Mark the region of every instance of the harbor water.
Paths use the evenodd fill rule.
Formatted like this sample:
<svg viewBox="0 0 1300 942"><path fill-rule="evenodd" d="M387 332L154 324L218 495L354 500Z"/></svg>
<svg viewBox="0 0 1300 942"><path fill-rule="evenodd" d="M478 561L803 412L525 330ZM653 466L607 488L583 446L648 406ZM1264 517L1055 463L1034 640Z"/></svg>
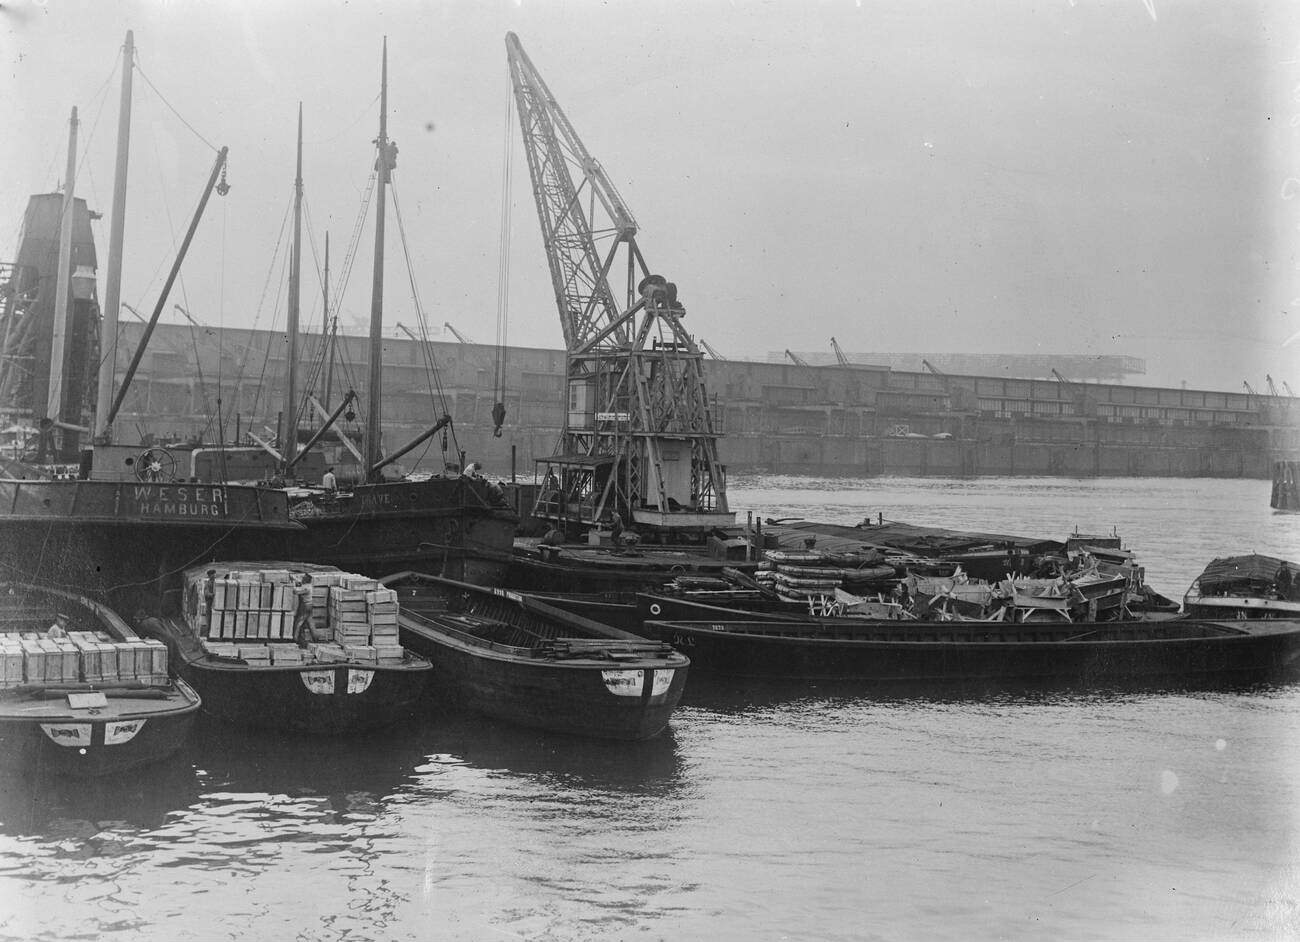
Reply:
<svg viewBox="0 0 1300 942"><path fill-rule="evenodd" d="M695 673L668 733L646 743L600 743L549 736L460 716L430 714L390 732L343 740L293 738L202 724L180 756L120 780L86 782L0 776L0 939L244 940L787 939L1231 940L1300 938L1300 685L1129 691L1014 690L978 698L945 691L717 681ZM1272 514L1265 480L824 479L737 475L729 481L732 508L744 513L853 523L867 517L1051 538L1116 530L1147 568L1148 583L1175 598L1215 555L1260 552L1300 560L1300 517Z"/></svg>

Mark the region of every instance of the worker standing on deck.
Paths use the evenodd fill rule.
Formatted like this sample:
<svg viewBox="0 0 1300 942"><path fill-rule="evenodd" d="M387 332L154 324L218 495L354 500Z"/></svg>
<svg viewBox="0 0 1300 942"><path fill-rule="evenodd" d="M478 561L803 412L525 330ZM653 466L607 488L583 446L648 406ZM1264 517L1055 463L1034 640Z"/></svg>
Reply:
<svg viewBox="0 0 1300 942"><path fill-rule="evenodd" d="M304 573L299 581L295 584L294 635L295 640L300 647L306 647L308 642L312 640L311 625L312 603L312 579L310 573Z"/></svg>
<svg viewBox="0 0 1300 942"><path fill-rule="evenodd" d="M612 516L611 529L611 542L616 551L621 551L623 547L623 539L624 525L621 516L618 512L614 512Z"/></svg>
<svg viewBox="0 0 1300 942"><path fill-rule="evenodd" d="M215 592L216 570L211 568L206 571L203 583L203 609L202 614L205 621L211 618L211 614L215 606Z"/></svg>
<svg viewBox="0 0 1300 942"><path fill-rule="evenodd" d="M337 481L333 466L326 469L322 479L322 486L328 496L334 496L337 492Z"/></svg>
<svg viewBox="0 0 1300 942"><path fill-rule="evenodd" d="M1293 578L1287 563L1283 562L1280 567L1275 578L1275 589L1278 600L1290 601L1292 597L1293 587Z"/></svg>

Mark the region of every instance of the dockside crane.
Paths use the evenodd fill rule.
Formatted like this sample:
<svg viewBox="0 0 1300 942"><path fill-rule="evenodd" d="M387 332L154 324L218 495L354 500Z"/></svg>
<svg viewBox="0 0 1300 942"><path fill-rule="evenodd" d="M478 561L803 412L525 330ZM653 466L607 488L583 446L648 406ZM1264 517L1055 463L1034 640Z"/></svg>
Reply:
<svg viewBox="0 0 1300 942"><path fill-rule="evenodd" d="M830 343L837 359L838 364L842 366L850 366L851 362L838 343L835 337L830 337Z"/></svg>
<svg viewBox="0 0 1300 942"><path fill-rule="evenodd" d="M506 46L515 104L566 349L566 414L555 455L538 463L546 465L534 515L572 531L611 521L614 514L656 533L704 534L713 527L733 524L702 367L703 352L681 324L686 311L672 282L649 268L637 243L638 224L603 167L591 156L513 32L506 35Z"/></svg>
<svg viewBox="0 0 1300 942"><path fill-rule="evenodd" d="M698 345L715 360L724 361L728 358L723 356L702 337L697 340Z"/></svg>
<svg viewBox="0 0 1300 942"><path fill-rule="evenodd" d="M1270 395L1276 398L1280 396L1277 387L1270 374L1266 374L1266 382Z"/></svg>
<svg viewBox="0 0 1300 942"><path fill-rule="evenodd" d="M464 335L449 322L444 322L444 329L450 332L460 344L469 344L474 342Z"/></svg>

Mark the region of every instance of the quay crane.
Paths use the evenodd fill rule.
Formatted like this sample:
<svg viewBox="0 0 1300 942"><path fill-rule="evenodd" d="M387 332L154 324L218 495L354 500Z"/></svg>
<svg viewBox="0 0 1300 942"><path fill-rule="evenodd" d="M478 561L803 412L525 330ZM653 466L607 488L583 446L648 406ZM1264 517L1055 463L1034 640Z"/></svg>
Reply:
<svg viewBox="0 0 1300 942"><path fill-rule="evenodd" d="M474 343L469 338L458 330L449 322L444 322L444 329L452 334L460 344L469 344Z"/></svg>
<svg viewBox="0 0 1300 942"><path fill-rule="evenodd" d="M534 515L571 532L614 521L615 515L660 538L681 533L701 537L712 528L735 523L726 499L725 470L718 459L718 441L703 374L701 349L681 324L686 311L672 282L649 268L637 243L637 223L603 167L591 156L513 32L505 40L514 98L566 350L566 414L554 456L538 460L545 468Z"/></svg>
<svg viewBox="0 0 1300 942"><path fill-rule="evenodd" d="M830 343L840 366L850 366L851 362L838 343L835 337L830 337Z"/></svg>
<svg viewBox="0 0 1300 942"><path fill-rule="evenodd" d="M715 360L724 362L727 358L722 355L703 338L697 340L698 345Z"/></svg>

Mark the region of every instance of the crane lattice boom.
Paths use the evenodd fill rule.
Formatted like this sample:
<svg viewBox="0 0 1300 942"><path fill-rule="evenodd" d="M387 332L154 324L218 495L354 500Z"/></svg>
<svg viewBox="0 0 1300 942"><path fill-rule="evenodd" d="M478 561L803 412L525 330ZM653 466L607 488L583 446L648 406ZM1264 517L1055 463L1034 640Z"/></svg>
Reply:
<svg viewBox="0 0 1300 942"><path fill-rule="evenodd" d="M654 530L701 531L735 520L727 507L724 471L717 458L717 434L702 372L702 352L680 322L685 313L674 284L649 269L637 244L637 223L602 166L592 157L512 32L506 41L514 97L549 269L565 339L568 408L559 448L547 464L547 475L535 515L575 528L610 520L614 514Z"/></svg>

